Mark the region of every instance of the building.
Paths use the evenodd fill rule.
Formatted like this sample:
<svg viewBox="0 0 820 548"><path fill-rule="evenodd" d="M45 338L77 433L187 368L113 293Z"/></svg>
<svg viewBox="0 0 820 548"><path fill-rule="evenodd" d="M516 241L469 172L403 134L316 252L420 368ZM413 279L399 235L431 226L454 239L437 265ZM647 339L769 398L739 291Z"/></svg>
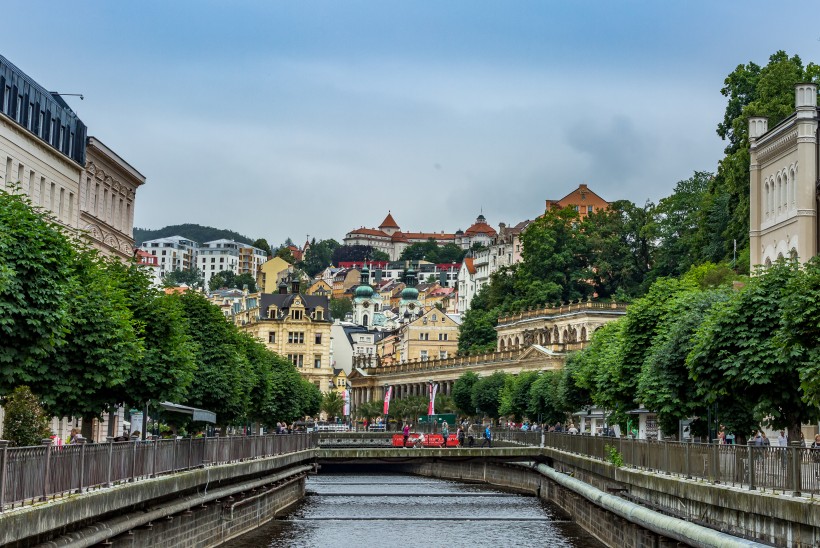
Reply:
<svg viewBox="0 0 820 548"><path fill-rule="evenodd" d="M203 275L205 289L209 288L209 282L213 276L223 271L231 271L238 274L239 264L239 250L242 245L232 240L220 239L203 243L198 250L196 262Z"/></svg>
<svg viewBox="0 0 820 548"><path fill-rule="evenodd" d="M27 195L33 205L49 211L56 220L78 236L85 235L91 245L105 255L130 260L133 250L133 218L137 187L145 183L145 177L95 137L87 137L87 128L59 94L49 92L5 58L0 56L0 167L0 188Z"/></svg>
<svg viewBox="0 0 820 548"><path fill-rule="evenodd" d="M477 293L475 280L476 270L474 264L474 259L471 257L465 257L458 274L457 291L457 305L456 312L462 314L469 309L473 298Z"/></svg>
<svg viewBox="0 0 820 548"><path fill-rule="evenodd" d="M263 293L259 299L259 315L256 321L240 328L266 344L267 348L287 358L308 381L313 383L324 393L334 388L334 374L330 356L331 342L331 324L329 306L329 299L325 297L304 295L299 292L299 280L291 280L289 293L287 283L281 281L278 293L273 294Z"/></svg>
<svg viewBox="0 0 820 548"><path fill-rule="evenodd" d="M312 283L306 291L306 294L310 295L323 296L329 297L332 296L332 286L322 279L318 279Z"/></svg>
<svg viewBox="0 0 820 548"><path fill-rule="evenodd" d="M589 189L586 184L580 184L578 188L562 198L558 200L546 200L545 212L555 209L562 209L569 207L573 208L579 215L582 219L592 213L609 207L610 203L605 200Z"/></svg>
<svg viewBox="0 0 820 548"><path fill-rule="evenodd" d="M343 240L344 245L363 245L372 247L387 254L391 261L397 261L401 255L404 249L415 243L424 243L432 239L440 245L453 244L457 245L463 249L469 249L473 244L487 242L496 234L494 229L488 225L483 215L479 215L475 223L465 231L459 231L455 233L435 232L403 232L389 211L387 215L378 228L366 228L362 227L348 232Z"/></svg>
<svg viewBox="0 0 820 548"><path fill-rule="evenodd" d="M415 319L401 326L397 334L398 340L397 344L398 356L397 361L404 362L415 360L425 361L432 358L443 359L456 354L458 346L459 323L440 310L434 308L425 312Z"/></svg>
<svg viewBox="0 0 820 548"><path fill-rule="evenodd" d="M259 293L250 293L246 290L232 288L230 289L220 289L211 292L208 297L209 301L220 309L227 320L239 327L245 326L258 321L260 312L259 309Z"/></svg>
<svg viewBox="0 0 820 548"><path fill-rule="evenodd" d="M160 287L162 283L160 272L159 262L157 257L139 248L134 250L134 256L135 260L141 269L149 275L153 286Z"/></svg>
<svg viewBox="0 0 820 548"><path fill-rule="evenodd" d="M263 264L268 260L267 254L264 250L248 245L241 245L239 248L239 262L237 274L250 274L256 280Z"/></svg>
<svg viewBox="0 0 820 548"><path fill-rule="evenodd" d="M260 267L257 279L257 287L261 293L277 293L279 283L289 277L292 272L292 265L280 257L274 257L264 262Z"/></svg>
<svg viewBox="0 0 820 548"><path fill-rule="evenodd" d="M341 269L336 272L334 277L332 291L332 297L338 299L344 297L351 289L361 283L361 277L360 270L355 268L349 269Z"/></svg>
<svg viewBox="0 0 820 548"><path fill-rule="evenodd" d="M795 112L769 131L767 118L753 117L749 121L750 161L750 266L768 265L780 258L794 258L804 262L818 254L817 184L820 155L817 133L818 128L817 85L810 83L802 83L795 86Z"/></svg>
<svg viewBox="0 0 820 548"><path fill-rule="evenodd" d="M144 251L157 257L159 264L159 272L160 278L164 278L167 273L177 270L188 270L197 266L196 262L199 243L181 236L172 236L170 237L160 238L143 242L139 247Z"/></svg>

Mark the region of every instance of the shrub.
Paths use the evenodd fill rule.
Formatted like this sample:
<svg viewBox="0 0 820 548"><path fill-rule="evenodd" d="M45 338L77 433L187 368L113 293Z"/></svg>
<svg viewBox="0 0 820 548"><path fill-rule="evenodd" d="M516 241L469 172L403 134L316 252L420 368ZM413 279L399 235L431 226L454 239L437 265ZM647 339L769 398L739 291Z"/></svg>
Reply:
<svg viewBox="0 0 820 548"><path fill-rule="evenodd" d="M50 436L49 418L41 406L37 398L31 391L28 386L19 386L6 397L4 406L5 414L3 426L4 438L10 441L10 446L29 446L40 445L42 440Z"/></svg>

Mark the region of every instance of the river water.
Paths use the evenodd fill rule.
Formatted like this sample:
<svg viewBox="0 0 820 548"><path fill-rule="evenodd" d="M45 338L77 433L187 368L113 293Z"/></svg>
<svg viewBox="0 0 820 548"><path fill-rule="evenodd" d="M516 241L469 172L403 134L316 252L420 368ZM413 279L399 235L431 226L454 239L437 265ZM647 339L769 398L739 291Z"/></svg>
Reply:
<svg viewBox="0 0 820 548"><path fill-rule="evenodd" d="M308 497L286 515L224 545L230 548L265 546L273 548L360 547L400 547L404 548L444 546L450 548L488 546L496 548L512 547L597 548L603 546L556 508L534 497L508 493L482 485L460 483L400 474L326 474L308 477L306 488Z"/></svg>

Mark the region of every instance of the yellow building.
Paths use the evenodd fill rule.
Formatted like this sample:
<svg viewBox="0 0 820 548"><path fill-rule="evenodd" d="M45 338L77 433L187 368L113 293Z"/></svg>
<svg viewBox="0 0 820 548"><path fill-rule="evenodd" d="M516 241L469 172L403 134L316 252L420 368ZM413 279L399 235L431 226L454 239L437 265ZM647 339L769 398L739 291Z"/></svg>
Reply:
<svg viewBox="0 0 820 548"><path fill-rule="evenodd" d="M458 345L459 324L440 310L434 308L427 311L414 320L402 326L399 330L397 347L400 363L418 359L425 361L431 359L442 359L455 356Z"/></svg>
<svg viewBox="0 0 820 548"><path fill-rule="evenodd" d="M335 390L341 397L347 385L347 376L344 369L334 369L334 376L333 381L335 388Z"/></svg>
<svg viewBox="0 0 820 548"><path fill-rule="evenodd" d="M320 279L316 281L306 290L306 294L311 295L320 296L324 296L331 297L333 288L332 286L325 281Z"/></svg>
<svg viewBox="0 0 820 548"><path fill-rule="evenodd" d="M324 393L334 389L334 373L330 358L331 323L329 308L329 301L328 297L304 295L299 293L299 281L291 282L291 292L284 287L276 294L262 294L259 303L259 318L255 323L240 327L242 330L251 334L266 344L269 349L288 359L307 380L313 383Z"/></svg>
<svg viewBox="0 0 820 548"><path fill-rule="evenodd" d="M260 292L272 294L278 292L278 284L282 281L286 279L292 270L292 265L280 257L275 257L263 263L259 270L257 278L257 286Z"/></svg>

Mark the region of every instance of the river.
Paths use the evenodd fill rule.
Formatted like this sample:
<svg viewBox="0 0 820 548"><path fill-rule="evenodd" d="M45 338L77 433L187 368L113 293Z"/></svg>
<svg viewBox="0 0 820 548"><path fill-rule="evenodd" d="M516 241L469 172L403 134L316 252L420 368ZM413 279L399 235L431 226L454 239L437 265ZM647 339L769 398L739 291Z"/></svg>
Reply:
<svg viewBox="0 0 820 548"><path fill-rule="evenodd" d="M534 497L505 492L479 484L469 484L397 474L323 474L307 478L307 497L286 515L224 545L229 548L250 547L291 548L400 547L404 548L442 546L450 548L486 546L497 548L511 547L596 548L603 546L556 508Z"/></svg>

